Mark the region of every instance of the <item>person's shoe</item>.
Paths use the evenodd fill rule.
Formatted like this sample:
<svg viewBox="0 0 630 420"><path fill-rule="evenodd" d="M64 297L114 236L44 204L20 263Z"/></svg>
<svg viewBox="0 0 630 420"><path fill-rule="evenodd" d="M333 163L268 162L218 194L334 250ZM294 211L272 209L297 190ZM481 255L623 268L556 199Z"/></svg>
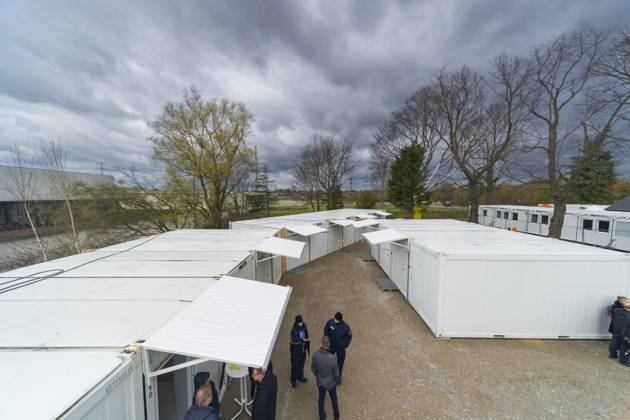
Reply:
<svg viewBox="0 0 630 420"><path fill-rule="evenodd" d="M630 367L630 362L619 362L620 364L625 366Z"/></svg>
<svg viewBox="0 0 630 420"><path fill-rule="evenodd" d="M298 381L305 383L309 382L308 381L308 379L304 377L302 378L298 378Z"/></svg>
<svg viewBox="0 0 630 420"><path fill-rule="evenodd" d="M609 354L608 357L611 359L617 359L618 357L618 355L613 355Z"/></svg>
<svg viewBox="0 0 630 420"><path fill-rule="evenodd" d="M297 387L297 383L295 382L291 382L292 387L295 388Z"/></svg>

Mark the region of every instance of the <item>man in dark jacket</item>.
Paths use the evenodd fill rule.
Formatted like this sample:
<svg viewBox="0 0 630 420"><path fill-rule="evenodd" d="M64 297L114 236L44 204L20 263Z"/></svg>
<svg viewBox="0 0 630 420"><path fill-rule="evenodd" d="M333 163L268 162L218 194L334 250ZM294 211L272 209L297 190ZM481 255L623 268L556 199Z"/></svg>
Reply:
<svg viewBox="0 0 630 420"><path fill-rule="evenodd" d="M346 350L350 344L352 339L352 331L349 325L343 319L343 315L341 312L337 312L334 317L327 322L324 328L324 335L330 338L330 349L332 353L336 355L339 369L339 385L341 385L343 368L346 356Z"/></svg>
<svg viewBox="0 0 630 420"><path fill-rule="evenodd" d="M330 396L335 420L340 416L339 411L336 387L340 381L339 368L336 357L332 353L330 349L330 340L327 336L323 336L321 348L313 354L311 370L317 379L317 384L319 392L318 407L320 420L324 420L326 416L324 409L325 397L327 391Z"/></svg>
<svg viewBox="0 0 630 420"><path fill-rule="evenodd" d="M210 385L212 390L212 394L213 398L212 405L218 413L220 408L219 403L219 396L214 382L211 380L209 372L199 372L195 374L193 382L194 382L194 393L192 403L193 407L195 404L195 395L198 389L204 385Z"/></svg>
<svg viewBox="0 0 630 420"><path fill-rule="evenodd" d="M306 383L307 381L304 375L304 366L307 355L307 352L310 353L310 344L307 326L301 315L296 315L293 327L290 332L290 351L291 373L291 384L294 389L297 385L297 381Z"/></svg>
<svg viewBox="0 0 630 420"><path fill-rule="evenodd" d="M211 386L206 384L198 388L195 394L195 404L189 409L185 415L184 420L219 420L218 411L212 406L213 400L213 394Z"/></svg>
<svg viewBox="0 0 630 420"><path fill-rule="evenodd" d="M627 328L630 318L630 302L626 299L618 299L619 307L613 309L611 317L612 319L612 338L608 347L608 356L612 359L619 357L619 361L623 364L622 360L628 361L628 357L624 355L624 351L622 350L624 339L624 332ZM621 355L618 354L621 349Z"/></svg>
<svg viewBox="0 0 630 420"><path fill-rule="evenodd" d="M614 301L612 305L608 306L607 310L608 314L608 315L611 319L608 331L609 333L613 334L613 325L612 314L615 309L623 307L622 303L624 300L628 300L628 298L624 296L618 296L618 298Z"/></svg>
<svg viewBox="0 0 630 420"><path fill-rule="evenodd" d="M254 368L252 374L253 380L257 382L256 392L253 403L252 412L252 420L275 420L276 409L277 391L278 387L277 383L277 379L273 373L262 369Z"/></svg>

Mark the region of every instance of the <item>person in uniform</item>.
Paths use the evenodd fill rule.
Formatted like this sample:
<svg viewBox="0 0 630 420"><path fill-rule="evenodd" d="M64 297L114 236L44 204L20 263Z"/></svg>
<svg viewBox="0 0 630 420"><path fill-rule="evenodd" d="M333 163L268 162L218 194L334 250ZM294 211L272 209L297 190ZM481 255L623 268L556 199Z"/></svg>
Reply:
<svg viewBox="0 0 630 420"><path fill-rule="evenodd" d="M337 312L334 317L327 322L324 328L324 335L330 338L330 349L332 353L336 355L339 369L339 385L341 385L342 374L346 356L346 350L350 344L352 339L352 331L348 323L343 320L343 315L341 312Z"/></svg>
<svg viewBox="0 0 630 420"><path fill-rule="evenodd" d="M301 315L297 315L290 333L290 351L291 373L291 384L294 389L297 385L297 381L306 383L307 381L304 375L304 366L308 352L310 355L310 344L307 326Z"/></svg>

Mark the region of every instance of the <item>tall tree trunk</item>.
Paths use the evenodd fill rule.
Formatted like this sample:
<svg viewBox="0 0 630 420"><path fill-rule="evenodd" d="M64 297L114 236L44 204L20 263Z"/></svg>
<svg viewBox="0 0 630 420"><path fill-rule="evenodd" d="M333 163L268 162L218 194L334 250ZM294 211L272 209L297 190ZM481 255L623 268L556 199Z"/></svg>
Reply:
<svg viewBox="0 0 630 420"><path fill-rule="evenodd" d="M27 203L23 201L23 206L25 210L28 220L35 237L35 239L44 260L44 261L48 261L47 253L43 244L38 234L36 226Z"/></svg>
<svg viewBox="0 0 630 420"><path fill-rule="evenodd" d="M563 194L552 194L552 201L554 205L554 211L551 220L549 228L549 237L552 238L560 239L565 214L566 210L566 196Z"/></svg>
<svg viewBox="0 0 630 420"><path fill-rule="evenodd" d="M79 244L79 238L77 229L75 223L73 211L70 202L70 201L66 196L65 201L68 210L71 226L74 243L74 244L77 254L82 252Z"/></svg>
<svg viewBox="0 0 630 420"><path fill-rule="evenodd" d="M471 184L469 187L469 196L470 210L468 218L468 222L474 223L478 223L478 216L480 199L481 191L480 185L476 182Z"/></svg>

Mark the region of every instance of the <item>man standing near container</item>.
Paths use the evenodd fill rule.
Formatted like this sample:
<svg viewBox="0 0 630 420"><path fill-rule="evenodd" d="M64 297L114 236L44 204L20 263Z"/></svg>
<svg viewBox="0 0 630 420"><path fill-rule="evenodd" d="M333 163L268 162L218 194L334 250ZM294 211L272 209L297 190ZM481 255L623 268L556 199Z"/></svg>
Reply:
<svg viewBox="0 0 630 420"><path fill-rule="evenodd" d="M333 411L334 419L336 420L340 417L336 391L336 387L340 381L339 368L335 357L330 350L330 340L327 336L323 336L321 342L321 348L313 354L311 370L316 377L319 394L318 407L320 420L326 419L326 414L324 410L324 406L326 391L330 395Z"/></svg>
<svg viewBox="0 0 630 420"><path fill-rule="evenodd" d="M627 340L630 340L630 333L629 329L630 321L630 301L626 299L618 299L619 307L612 310L612 333L613 335L609 347L609 358L619 358L620 363L624 364L628 364L628 355L626 354L629 346Z"/></svg>
<svg viewBox="0 0 630 420"><path fill-rule="evenodd" d="M324 335L330 338L330 349L332 353L336 355L339 369L339 379L338 384L341 385L343 368L346 356L346 348L350 345L352 338L352 331L349 325L343 319L343 315L341 312L337 312L334 317L327 322L324 328Z"/></svg>
<svg viewBox="0 0 630 420"><path fill-rule="evenodd" d="M278 386L276 377L272 372L257 368L254 368L252 374L252 379L258 383L256 388L252 411L252 420L275 420L277 395Z"/></svg>

